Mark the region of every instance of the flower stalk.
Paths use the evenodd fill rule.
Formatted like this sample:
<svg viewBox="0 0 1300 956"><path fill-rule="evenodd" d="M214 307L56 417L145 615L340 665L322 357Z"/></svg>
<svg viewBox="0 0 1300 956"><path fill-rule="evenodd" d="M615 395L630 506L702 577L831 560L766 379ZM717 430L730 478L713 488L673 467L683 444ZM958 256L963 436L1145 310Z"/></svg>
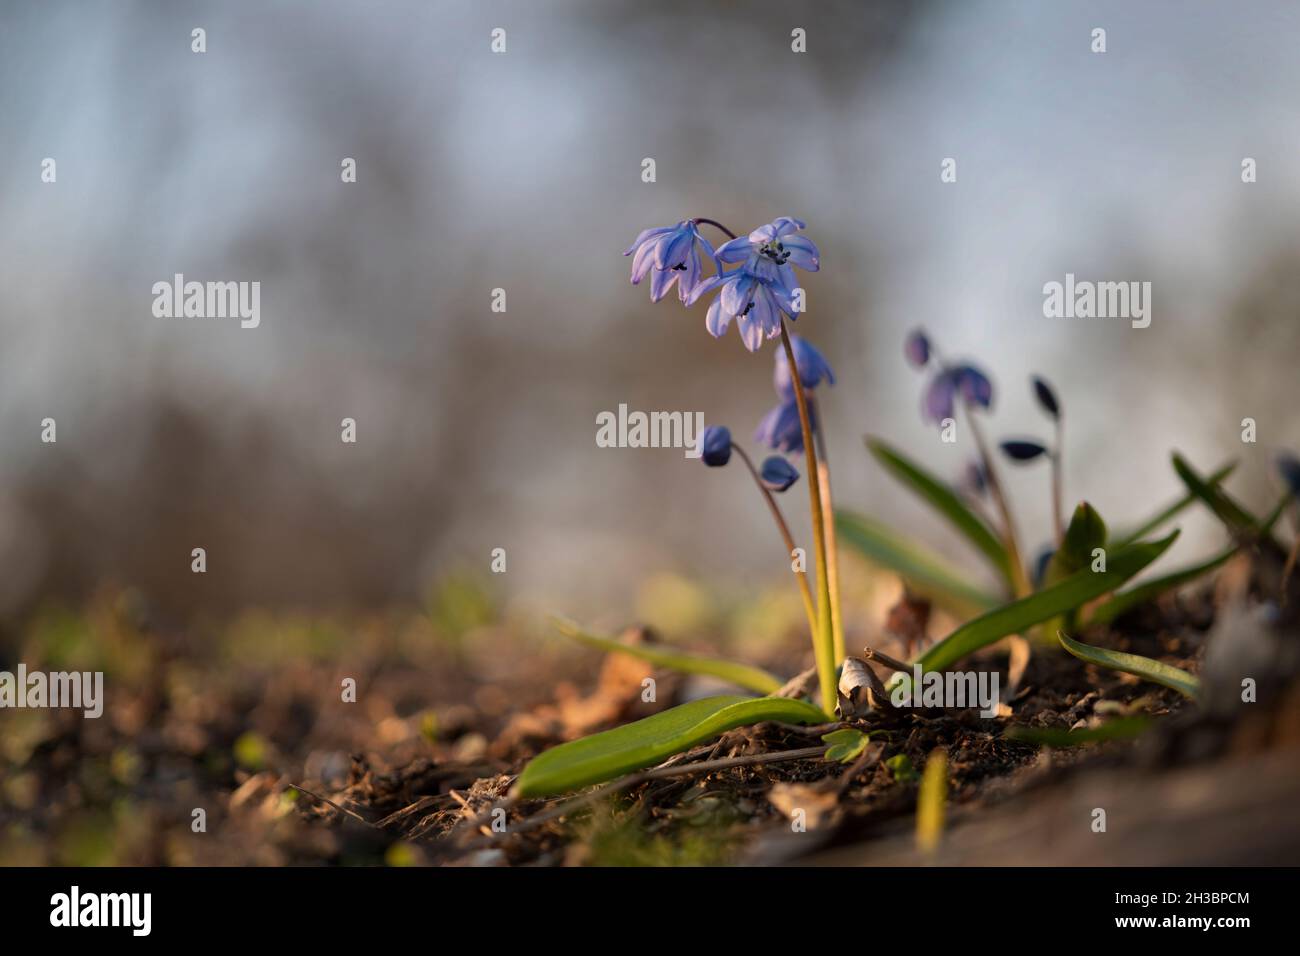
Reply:
<svg viewBox="0 0 1300 956"><path fill-rule="evenodd" d="M837 702L835 672L836 667L828 568L825 513L823 509L818 459L807 399L784 317L780 317L780 335L792 375L792 381L800 419L808 471L811 477L808 482L814 542L818 563L817 628L814 638L814 650L824 711L831 712Z"/></svg>

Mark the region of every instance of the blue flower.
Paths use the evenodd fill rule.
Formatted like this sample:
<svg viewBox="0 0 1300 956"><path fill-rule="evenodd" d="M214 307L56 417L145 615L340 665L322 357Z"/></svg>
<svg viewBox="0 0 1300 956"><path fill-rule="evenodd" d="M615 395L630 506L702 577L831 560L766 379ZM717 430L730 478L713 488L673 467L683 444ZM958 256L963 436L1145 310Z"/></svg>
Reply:
<svg viewBox="0 0 1300 956"><path fill-rule="evenodd" d="M783 492L798 480L800 474L790 463L780 456L771 456L764 460L760 469L760 475L763 482L771 491Z"/></svg>
<svg viewBox="0 0 1300 956"><path fill-rule="evenodd" d="M794 234L806 227L804 222L790 217L780 217L772 222L756 229L747 236L733 239L718 248L717 256L724 263L745 263L742 270L767 282L777 282L789 289L795 288L792 265L811 272L819 271L819 252L812 240Z"/></svg>
<svg viewBox="0 0 1300 956"><path fill-rule="evenodd" d="M706 328L715 337L722 337L734 317L742 340L747 350L754 351L760 347L764 338L773 338L780 334L782 311L794 318L796 314L790 299L791 291L778 283L766 281L741 269L737 269L705 280L697 285L687 304L692 304L703 295L716 289L721 292L710 306L706 315Z"/></svg>
<svg viewBox="0 0 1300 956"><path fill-rule="evenodd" d="M973 366L967 364L945 368L932 379L923 396L922 409L923 419L937 423L954 416L955 400L958 396L968 405L978 405L987 409L992 402L992 384L984 373Z"/></svg>
<svg viewBox="0 0 1300 956"><path fill-rule="evenodd" d="M803 387L807 390L813 389L824 380L832 386L835 382L833 372L823 355L812 345L800 337L791 335L791 345ZM779 349L776 354L774 373L774 385L778 395L784 399L792 399L794 395L793 384L789 368L789 361L784 349Z"/></svg>
<svg viewBox="0 0 1300 956"><path fill-rule="evenodd" d="M716 255L719 262L742 263L742 267L699 282L686 302L691 305L707 292L719 290L720 294L710 307L706 316L706 328L716 337L722 337L734 317L744 345L751 351L757 350L765 337L772 338L780 334L782 312L794 321L799 316L793 302L796 283L793 266L810 271L819 271L819 253L813 241L794 234L805 226L804 222L788 217L781 217L745 236L732 239L718 248Z"/></svg>
<svg viewBox="0 0 1300 956"><path fill-rule="evenodd" d="M783 451L789 454L802 454L804 450L803 434L796 399L790 398L782 402L768 412L761 421L755 433L755 440L762 443L775 450ZM815 431L817 427L816 406L809 402L809 414L811 427Z"/></svg>
<svg viewBox="0 0 1300 956"><path fill-rule="evenodd" d="M701 442L702 458L706 466L715 467L727 465L730 458L732 449L729 429L724 426L710 426L704 430Z"/></svg>
<svg viewBox="0 0 1300 956"><path fill-rule="evenodd" d="M649 273L651 277L651 301L657 302L664 297L676 281L680 300L684 303L695 301L692 296L702 281L699 245L717 266L717 260L713 247L699 232L694 220L686 219L673 226L648 229L641 232L623 255L634 255L630 281L636 286Z"/></svg>

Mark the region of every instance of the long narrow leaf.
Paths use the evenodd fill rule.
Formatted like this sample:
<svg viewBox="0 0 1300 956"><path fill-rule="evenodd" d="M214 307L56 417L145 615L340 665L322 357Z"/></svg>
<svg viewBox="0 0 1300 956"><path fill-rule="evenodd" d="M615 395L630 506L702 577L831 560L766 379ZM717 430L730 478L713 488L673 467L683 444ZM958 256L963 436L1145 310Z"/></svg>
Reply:
<svg viewBox="0 0 1300 956"><path fill-rule="evenodd" d="M612 638L595 635L581 629L575 622L558 617L551 619L551 623L559 632L587 646L610 653L623 653L666 668L683 672L717 677L742 688L764 694L773 694L786 683L775 675L753 666L725 660L702 657L658 645L628 645Z"/></svg>
<svg viewBox="0 0 1300 956"><path fill-rule="evenodd" d="M1196 677L1178 668L1139 655L1100 648L1075 641L1058 631L1058 640L1069 653L1083 661L1099 666L1128 673L1173 689L1194 700L1199 696L1200 683Z"/></svg>
<svg viewBox="0 0 1300 956"><path fill-rule="evenodd" d="M1222 565L1238 551L1235 546L1224 551L1205 562L1151 580L1125 591L1119 592L1095 609L1088 619L1089 625L1109 624L1134 608L1151 601L1160 595L1195 579Z"/></svg>
<svg viewBox="0 0 1300 956"><path fill-rule="evenodd" d="M946 484L879 439L867 438L866 443L869 450L887 470L937 510L979 550L987 557L997 571L1009 584L1013 584L1009 557L1003 543L981 518Z"/></svg>
<svg viewBox="0 0 1300 956"><path fill-rule="evenodd" d="M917 661L924 670L942 670L973 652L1011 634L1023 633L1027 628L1074 609L1118 587L1138 573L1164 553L1178 535L1177 530L1161 540L1122 547L1108 555L1107 570L1095 572L1088 568L1036 593L1009 603L963 625L925 652Z"/></svg>
<svg viewBox="0 0 1300 956"><path fill-rule="evenodd" d="M1229 532L1247 532L1255 529L1258 524L1257 519L1231 497L1226 491L1201 477L1179 453L1175 452L1172 456L1173 467L1190 492L1208 506L1211 510L1228 528Z"/></svg>
<svg viewBox="0 0 1300 956"><path fill-rule="evenodd" d="M1019 725L1008 728L1004 735L1007 739L1054 748L1069 748L1086 743L1130 739L1139 735L1150 725L1150 720L1144 716L1136 715L1114 718L1096 727L1087 727L1074 730L1066 730L1062 728L1034 727Z"/></svg>
<svg viewBox="0 0 1300 956"><path fill-rule="evenodd" d="M997 605L998 599L970 582L947 562L880 522L852 512L838 511L835 516L836 529L841 540L851 545L869 560L898 573L914 590L963 615L982 612Z"/></svg>
<svg viewBox="0 0 1300 956"><path fill-rule="evenodd" d="M651 766L733 728L768 721L814 725L830 719L818 707L799 700L773 697L755 698L720 696L694 701L624 726L560 745L540 754L526 766L515 784L515 793L522 798L546 797L572 791Z"/></svg>
<svg viewBox="0 0 1300 956"><path fill-rule="evenodd" d="M1143 538L1171 520L1199 499L1190 491L1139 526L1112 539L1112 546L1117 547L1131 544ZM1213 473L1205 480L1209 485L1216 486L1226 479L1236 467L1236 462L1231 462Z"/></svg>

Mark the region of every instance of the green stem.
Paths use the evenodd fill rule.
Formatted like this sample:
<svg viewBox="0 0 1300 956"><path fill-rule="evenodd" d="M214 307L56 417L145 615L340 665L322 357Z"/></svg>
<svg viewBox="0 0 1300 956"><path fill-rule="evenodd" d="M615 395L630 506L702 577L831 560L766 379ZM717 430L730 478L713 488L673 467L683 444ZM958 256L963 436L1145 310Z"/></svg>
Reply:
<svg viewBox="0 0 1300 956"><path fill-rule="evenodd" d="M816 450L807 399L790 340L784 316L780 320L781 336L791 374L801 426L807 465L810 505L815 547L818 558L818 628L814 640L814 650L824 711L831 713L837 702L835 674L834 644L827 558L825 520L822 504Z"/></svg>
<svg viewBox="0 0 1300 956"><path fill-rule="evenodd" d="M1053 511L1054 528L1056 544L1058 549L1062 546L1064 537L1062 475L1063 435L1063 425L1059 415L1056 420L1056 439L1054 452L1051 457L1052 477Z"/></svg>
<svg viewBox="0 0 1300 956"><path fill-rule="evenodd" d="M733 444L731 449L738 454L747 467L760 491L763 495L785 543L787 551L792 557L796 547L793 537L778 505L770 490L764 485L758 472L749 456L740 446ZM816 640L818 629L817 614L805 571L794 571L803 601L812 639Z"/></svg>
<svg viewBox="0 0 1300 956"><path fill-rule="evenodd" d="M814 437L818 443L818 473L821 484L821 495L826 535L827 559L827 571L832 621L833 653L835 662L842 662L846 656L839 587L838 553L828 458L823 430L819 426Z"/></svg>

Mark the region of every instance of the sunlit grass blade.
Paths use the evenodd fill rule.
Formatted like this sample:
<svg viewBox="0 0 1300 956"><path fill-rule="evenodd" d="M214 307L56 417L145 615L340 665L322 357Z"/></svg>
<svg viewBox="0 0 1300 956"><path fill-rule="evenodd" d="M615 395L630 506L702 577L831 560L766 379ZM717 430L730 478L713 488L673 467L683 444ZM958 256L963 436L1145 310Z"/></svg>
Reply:
<svg viewBox="0 0 1300 956"><path fill-rule="evenodd" d="M1132 739L1144 731L1151 724L1148 718L1141 716L1115 717L1098 726L1069 730L1059 728L1014 726L1007 729L1004 736L1011 740L1058 749L1072 747L1087 743Z"/></svg>
<svg viewBox="0 0 1300 956"><path fill-rule="evenodd" d="M612 638L591 634L572 621L554 616L550 622L560 633L590 647L610 653L623 653L666 668L687 673L717 677L742 688L762 694L773 694L786 683L775 675L753 666L725 660L702 657L658 645L629 645Z"/></svg>
<svg viewBox="0 0 1300 956"><path fill-rule="evenodd" d="M1058 631L1058 640L1069 653L1083 661L1099 666L1128 673L1173 689L1194 700L1198 697L1200 684L1196 677L1180 669L1143 656L1100 648L1075 641Z"/></svg>
<svg viewBox="0 0 1300 956"><path fill-rule="evenodd" d="M1201 477L1179 453L1175 452L1172 456L1173 467L1190 492L1210 508L1213 513L1225 524L1231 533L1253 531L1258 525L1257 519L1220 487Z"/></svg>
<svg viewBox="0 0 1300 956"><path fill-rule="evenodd" d="M943 670L969 654L1008 635L1022 633L1028 628L1074 609L1118 587L1141 571L1165 552L1179 534L1175 531L1159 541L1141 543L1115 550L1108 555L1106 570L1095 572L1089 567L1032 595L1010 602L959 627L946 638L925 651L917 660L923 670Z"/></svg>
<svg viewBox="0 0 1300 956"><path fill-rule="evenodd" d="M963 575L946 561L880 522L855 513L838 511L835 516L835 524L841 540L851 545L869 560L897 573L916 591L957 613L964 615L981 612L997 605L999 599L966 580Z"/></svg>
<svg viewBox="0 0 1300 956"><path fill-rule="evenodd" d="M935 749L926 761L919 787L916 820L916 838L918 849L923 853L932 853L937 849L942 836L947 798L947 764L946 753L941 749Z"/></svg>
<svg viewBox="0 0 1300 956"><path fill-rule="evenodd" d="M624 726L556 746L530 761L516 781L514 793L521 798L547 797L576 790L651 766L733 728L768 721L799 724L818 724L831 719L813 704L789 698L718 696L694 701Z"/></svg>
<svg viewBox="0 0 1300 956"><path fill-rule="evenodd" d="M1130 544L1143 538L1171 520L1198 500L1196 495L1190 491L1139 526L1113 538L1112 545L1118 547ZM1212 486L1217 486L1231 474L1236 466L1236 462L1231 462L1213 473L1206 479L1206 483Z"/></svg>
<svg viewBox="0 0 1300 956"><path fill-rule="evenodd" d="M1004 544L982 518L975 512L946 484L879 439L866 438L866 446L888 471L938 511L980 551L986 556L1000 576L1014 586L1009 558Z"/></svg>
<svg viewBox="0 0 1300 956"><path fill-rule="evenodd" d="M1125 591L1119 592L1095 609L1087 620L1089 625L1109 624L1136 607L1149 602L1164 593L1196 579L1226 563L1238 551L1235 546L1224 551L1205 562L1151 580Z"/></svg>

